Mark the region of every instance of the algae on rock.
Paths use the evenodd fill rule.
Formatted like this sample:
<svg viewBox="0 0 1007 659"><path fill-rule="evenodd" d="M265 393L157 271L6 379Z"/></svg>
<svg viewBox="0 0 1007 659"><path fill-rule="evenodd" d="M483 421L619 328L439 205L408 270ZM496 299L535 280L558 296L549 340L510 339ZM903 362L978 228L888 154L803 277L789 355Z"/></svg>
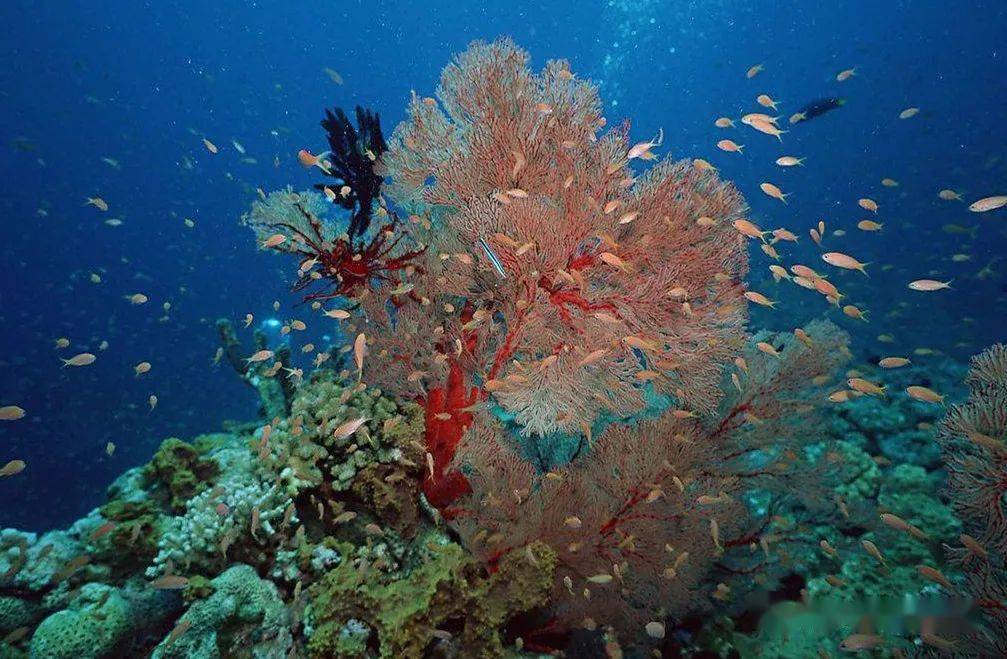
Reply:
<svg viewBox="0 0 1007 659"><path fill-rule="evenodd" d="M375 634L380 657L419 657L438 636L437 630L445 624L464 625L459 638L467 656L496 657L504 654L500 631L510 617L546 604L552 585L556 562L554 550L538 542L522 550L514 550L503 557L492 574L484 575L480 566L457 544L449 543L432 548L426 558L400 579L390 580L377 570L362 567L349 560L353 547L345 543L339 547L344 560L309 589L308 623L311 628L308 650L312 657L357 656L371 632Z"/></svg>
<svg viewBox="0 0 1007 659"><path fill-rule="evenodd" d="M204 490L211 480L217 476L220 470L218 464L211 459L202 457L193 446L176 438L165 439L151 461L144 469L144 474L148 482L158 483L166 487L170 507L174 513L184 512L187 500Z"/></svg>

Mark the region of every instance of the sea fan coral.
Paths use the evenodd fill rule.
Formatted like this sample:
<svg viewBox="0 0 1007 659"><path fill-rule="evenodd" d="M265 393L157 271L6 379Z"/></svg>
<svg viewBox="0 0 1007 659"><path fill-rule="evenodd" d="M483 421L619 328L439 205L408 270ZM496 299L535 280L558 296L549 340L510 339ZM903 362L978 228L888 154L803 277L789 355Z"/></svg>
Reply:
<svg viewBox="0 0 1007 659"><path fill-rule="evenodd" d="M973 358L967 382L970 389L969 399L963 404L953 407L941 423L938 438L948 473L948 487L954 509L962 521L967 535L961 537L965 548L950 549L967 577L970 591L986 620L987 628L970 640L981 656L1007 656L1007 515L1007 345L997 344Z"/></svg>
<svg viewBox="0 0 1007 659"><path fill-rule="evenodd" d="M715 567L723 578L735 573L752 574L770 562L770 545L785 544L786 532L769 532L769 523L785 497L812 496L811 482L822 471L797 451L801 444L823 439L808 428L820 408L828 378L843 360L847 337L831 322L815 322L806 327L809 345L788 336L761 336L780 345L779 358L749 354L751 365L740 390L718 413L701 418L671 412L633 426L611 424L574 463L543 473L511 450L506 430L496 420L479 417L459 448L455 464L467 474L474 492L460 502L467 512L453 522L472 551L492 565L501 555L539 539L556 549L561 566L553 600L563 620L578 623L586 616L605 612L605 624L637 630L656 614L675 615L704 605L712 591L707 579ZM761 512L751 516L742 500L756 487L765 494ZM781 416L800 414L806 425L779 421ZM749 545L764 546L754 554Z"/></svg>
<svg viewBox="0 0 1007 659"><path fill-rule="evenodd" d="M743 341L746 312L741 281L747 266L744 246L731 225L746 209L736 189L686 162L663 162L635 179L629 156L650 154L628 143L628 125L596 137L604 122L595 86L575 78L564 61L550 62L537 77L527 69L528 56L506 39L489 44L475 43L444 71L437 99L413 97L409 120L396 129L383 162L390 197L411 212L412 231L428 248L412 277L385 283L382 293L361 300L372 328L368 335L371 354L387 355L389 365L375 375L383 388L425 398L448 429L433 424L427 437L434 460L433 479L454 479L443 471L470 417L464 409L481 399L500 407L532 441L557 432L586 436L599 420L627 418L644 410L654 395L670 395L677 405L698 411L713 410L719 397L720 369Z"/></svg>
<svg viewBox="0 0 1007 659"><path fill-rule="evenodd" d="M845 335L830 323L813 324L800 341L791 334L760 336L777 350L745 352L747 311L742 280L747 272L747 248L732 224L743 217L746 205L734 187L688 162L660 162L637 177L631 161L651 158L660 138L631 145L628 124L600 136L604 122L596 87L575 77L565 62L549 62L539 76L527 70L528 56L508 40L474 44L445 69L436 99L415 97L379 163L389 201L378 200L378 210L392 219L379 261L396 266L348 277L314 255L302 262L300 278L333 283L327 294L348 296L339 304L353 313L343 329L358 336L354 350L361 376L384 391L419 402L424 409L425 493L492 572L502 557L544 541L557 552L559 567L553 594L555 610L567 625L603 610L606 623L639 633L644 620L673 616L703 605L712 591L709 575L753 574L771 560L770 545L787 539L769 526L783 495L780 478L809 483L818 472L798 446L818 438L791 418L812 419L833 369L845 358ZM318 244L302 251L295 234L290 252L319 254ZM759 507L745 495L758 487ZM728 380L731 362L745 367Z"/></svg>

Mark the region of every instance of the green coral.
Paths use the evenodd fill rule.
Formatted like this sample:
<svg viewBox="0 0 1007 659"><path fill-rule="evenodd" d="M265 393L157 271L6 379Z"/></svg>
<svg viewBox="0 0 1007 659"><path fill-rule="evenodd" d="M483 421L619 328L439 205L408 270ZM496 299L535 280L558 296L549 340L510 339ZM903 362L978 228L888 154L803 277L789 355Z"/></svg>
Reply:
<svg viewBox="0 0 1007 659"><path fill-rule="evenodd" d="M834 486L835 491L849 506L866 501L870 501L876 497L882 478L881 470L869 454L847 441L837 441L834 446L834 450L841 456L841 465L840 472L837 476L838 483Z"/></svg>
<svg viewBox="0 0 1007 659"><path fill-rule="evenodd" d="M185 505L188 500L205 489L210 481L217 476L220 470L218 464L213 459L205 458L191 445L176 438L169 438L163 442L152 460L144 469L144 475L148 482L156 482L162 484L167 490L170 499L169 503L173 512L180 513L185 512Z"/></svg>
<svg viewBox="0 0 1007 659"><path fill-rule="evenodd" d="M337 373L328 369L317 370L298 388L293 400L290 416L271 423L268 440L263 441L263 427L255 429L248 446L255 455L260 477L273 481L289 498L297 498L305 490L316 488L322 483L339 493L349 490L359 474L373 465L393 465L403 471L411 464L418 473L423 462L421 438L424 426L423 410L413 402L401 403L359 383L342 381ZM370 490L364 494L380 497L380 503L393 514L404 512L394 492ZM336 436L333 432L344 423L362 418L365 422L348 436ZM388 483L401 482L401 475L395 475ZM366 502L371 502L370 496L358 495ZM384 471L380 477L392 476L391 471Z"/></svg>
<svg viewBox="0 0 1007 659"><path fill-rule="evenodd" d="M927 472L919 466L906 464L894 467L886 476L877 499L878 509L898 516L925 533L927 538L921 539L903 531L890 528L878 522L875 530L865 534L847 547L838 546L840 565L836 574L845 584L831 587L823 578L812 578L808 584L809 594L853 602L878 598L901 601L937 587L919 575L916 567L921 564L939 566L952 579L953 571L942 565L944 557L940 543L953 543L961 531L960 523L949 508L934 495L936 488ZM866 553L859 540L870 540L881 550L886 562L884 567Z"/></svg>
<svg viewBox="0 0 1007 659"><path fill-rule="evenodd" d="M901 517L926 533L933 542L946 543L955 543L962 530L961 523L955 516L952 510L934 495L938 487L925 469L916 465L902 464L892 469L879 495L878 502L880 508Z"/></svg>
<svg viewBox="0 0 1007 659"><path fill-rule="evenodd" d="M461 642L469 656L496 657L504 653L499 629L514 615L545 604L552 584L556 562L556 554L545 544L535 543L523 551L515 551L503 557L493 575L483 576L480 569L458 544L448 543L432 549L421 562L401 578L389 580L376 570L365 571L349 560L353 547L345 543L339 548L344 560L308 590L311 599L309 618L313 628L307 648L312 657L354 656L364 642L362 628L368 628L376 633L380 657L420 657L434 638L434 631L449 620L464 623Z"/></svg>
<svg viewBox="0 0 1007 659"><path fill-rule="evenodd" d="M231 567L208 583L215 590L209 597L194 602L177 624L187 623L190 627L169 643L170 635L159 644L151 655L152 659L176 658L197 659L216 659L226 656L285 657L292 643L289 617L285 606L272 582L260 579L254 569L247 565L240 564Z"/></svg>
<svg viewBox="0 0 1007 659"><path fill-rule="evenodd" d="M210 597L216 590L210 579L200 575L195 575L190 577L186 586L182 593L183 597L183 601L187 604L191 604L196 601Z"/></svg>
<svg viewBox="0 0 1007 659"><path fill-rule="evenodd" d="M39 608L37 604L12 596L0 596L0 633L6 633L20 627L32 624L38 616Z"/></svg>
<svg viewBox="0 0 1007 659"><path fill-rule="evenodd" d="M144 563L157 554L157 543L161 533L161 513L155 503L149 500L131 501L120 499L113 499L100 507L99 512L103 518L117 524L108 535L110 545L118 561L138 565Z"/></svg>
<svg viewBox="0 0 1007 659"><path fill-rule="evenodd" d="M113 656L125 656L123 649L128 642L131 629L129 607L121 595L112 587L97 583L89 583L82 587L80 594L71 604L69 608L56 612L42 621L32 637L30 656L49 659L86 659Z"/></svg>

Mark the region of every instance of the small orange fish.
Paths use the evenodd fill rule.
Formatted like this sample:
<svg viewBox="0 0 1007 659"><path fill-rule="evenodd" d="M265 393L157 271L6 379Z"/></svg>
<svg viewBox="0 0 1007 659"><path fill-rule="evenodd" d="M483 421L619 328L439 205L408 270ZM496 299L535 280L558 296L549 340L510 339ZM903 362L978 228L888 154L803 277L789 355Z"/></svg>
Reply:
<svg viewBox="0 0 1007 659"><path fill-rule="evenodd" d="M67 366L79 367L91 365L96 361L96 356L91 353L80 353L68 359L62 359L65 368Z"/></svg>
<svg viewBox="0 0 1007 659"><path fill-rule="evenodd" d="M26 411L22 408L15 405L0 407L0 420L6 421L10 421L22 419L26 415Z"/></svg>
<svg viewBox="0 0 1007 659"><path fill-rule="evenodd" d="M926 387L913 385L906 388L907 394L913 399L925 402L934 403L943 403L945 398L941 395Z"/></svg>
<svg viewBox="0 0 1007 659"><path fill-rule="evenodd" d="M859 206L864 209L872 212L877 213L879 207L877 203L873 200L869 198L862 198L857 201Z"/></svg>
<svg viewBox="0 0 1007 659"><path fill-rule="evenodd" d="M842 308L843 313L849 317L867 322L866 313L857 307L853 305L847 305Z"/></svg>
<svg viewBox="0 0 1007 659"><path fill-rule="evenodd" d="M609 252L603 252L599 254L599 258L605 263L621 270L627 270L627 264L619 257Z"/></svg>
<svg viewBox="0 0 1007 659"><path fill-rule="evenodd" d="M777 302L769 299L761 293L754 291L746 291L743 296L751 302L763 306L775 309L775 306Z"/></svg>
<svg viewBox="0 0 1007 659"><path fill-rule="evenodd" d="M983 198L969 205L969 210L973 212L986 212L998 209L1006 205L1007 205L1007 195L997 195Z"/></svg>
<svg viewBox="0 0 1007 659"><path fill-rule="evenodd" d="M273 248L278 246L286 242L287 238L285 235L278 233L270 236L265 240L263 242L261 246L264 249Z"/></svg>
<svg viewBox="0 0 1007 659"><path fill-rule="evenodd" d="M116 527L116 522L108 521L95 529L89 536L89 540L93 542L108 534Z"/></svg>
<svg viewBox="0 0 1007 659"><path fill-rule="evenodd" d="M752 238L756 238L764 241L764 235L769 232L763 231L756 225L750 221L745 219L734 220L732 224L738 232L747 237Z"/></svg>
<svg viewBox="0 0 1007 659"><path fill-rule="evenodd" d="M779 187L771 183L765 182L760 184L760 188L765 194L786 204L786 197L790 196L790 194L784 194Z"/></svg>
<svg viewBox="0 0 1007 659"><path fill-rule="evenodd" d="M803 162L807 159L805 158L799 158L792 156L782 156L775 161L777 165L784 167L803 166Z"/></svg>
<svg viewBox="0 0 1007 659"><path fill-rule="evenodd" d="M737 145L734 141L727 139L722 140L718 141L716 146L720 149L726 152L733 152L742 153L743 151L744 145Z"/></svg>
<svg viewBox="0 0 1007 659"><path fill-rule="evenodd" d="M861 393L874 396L876 395L885 396L885 387L876 384L862 378L855 377L848 379L847 383L850 388Z"/></svg>
<svg viewBox="0 0 1007 659"><path fill-rule="evenodd" d="M258 351L245 360L246 362L251 363L259 363L273 358L274 356L273 351L264 349Z"/></svg>
<svg viewBox="0 0 1007 659"><path fill-rule="evenodd" d="M853 270L857 270L861 272L866 276L867 274L865 269L868 264L860 262L851 256L837 252L830 252L822 254L822 259L827 263L836 267Z"/></svg>
<svg viewBox="0 0 1007 659"><path fill-rule="evenodd" d="M109 207L106 201L100 197L88 197L85 205L89 205L93 206L99 210L99 211L106 212L108 211Z"/></svg>
<svg viewBox="0 0 1007 659"><path fill-rule="evenodd" d="M189 579L183 576L175 575L165 575L148 583L149 587L162 590L176 590L185 588L189 584Z"/></svg>
<svg viewBox="0 0 1007 659"><path fill-rule="evenodd" d="M297 157L299 162L304 168L317 167L327 174L331 175L331 171L327 163L322 159L330 153L328 151L318 156L316 156L304 149L298 150Z"/></svg>

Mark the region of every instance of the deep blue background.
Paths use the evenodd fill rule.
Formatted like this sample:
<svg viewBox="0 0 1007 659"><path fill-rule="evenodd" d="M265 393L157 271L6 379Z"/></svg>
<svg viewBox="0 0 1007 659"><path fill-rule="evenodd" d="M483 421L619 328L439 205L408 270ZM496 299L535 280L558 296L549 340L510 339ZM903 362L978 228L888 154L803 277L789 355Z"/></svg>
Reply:
<svg viewBox="0 0 1007 659"><path fill-rule="evenodd" d="M531 52L536 70L549 58L568 58L576 74L601 82L610 122L632 117L634 140L665 130L664 155L707 158L744 191L761 226L786 226L802 237L799 248L784 246L785 260L825 270L806 233L819 218L849 233L826 244L872 263L870 280L856 273L833 276L852 302L872 311L869 326L830 312L857 335L854 350L860 358L930 348L963 358L1006 335L1004 261L982 280L975 274L1006 247L1007 210L981 218L935 195L944 186L964 192L967 200L1007 192L1004 160L1007 69L1002 48L1007 8L1004 2L682 2L237 2L8 2L0 6L0 324L0 403L25 406L28 418L0 426L0 463L17 456L29 462L25 473L0 481L0 525L37 529L67 523L102 501L105 485L126 467L145 461L162 438L218 429L223 420L253 418L255 399L226 366L212 368L215 317L304 318L314 331L323 329L286 291L293 266L256 250L251 234L236 223L258 188L305 187L316 178L295 163L298 148L324 149L318 122L324 106L366 104L381 112L387 132L401 119L411 89L431 95L443 66L472 39L509 35ZM753 99L762 92L780 100L784 119L813 97L842 94L849 104L776 140L746 128L714 129L714 118L758 110ZM779 311L755 314L753 323L787 329L827 310L818 295L766 283L768 258L754 253L752 287L783 301ZM110 344L89 369L62 369L52 342L62 335L73 341L64 356ZM853 225L868 215L855 204L864 195L881 203L882 234L860 234ZM953 293L911 294L904 284L923 275L955 280ZM787 207L761 194L757 185L767 180L793 194ZM783 171L772 162L783 153L807 157L806 167ZM725 136L747 146L743 155L721 153L713 145ZM975 238L941 231L949 223L978 227ZM111 205L108 214L82 205L88 196L102 196ZM142 359L154 363L152 373L136 379L131 368ZM148 305L132 306L122 297L138 291L151 296ZM230 140L237 138L257 164L242 163ZM908 105L923 109L915 118L900 122L897 114ZM836 72L856 66L855 78L837 84ZM766 71L749 81L743 73L761 61ZM338 70L346 84L335 85L322 68ZM203 149L203 135L221 148L215 157ZM149 414L146 398L154 392L161 401ZM890 333L898 343L885 346L875 337ZM881 187L883 176L899 180L898 188ZM173 305L165 322L159 321L165 300ZM112 216L124 220L116 229L102 223ZM969 254L971 261L952 263L954 253ZM101 161L102 156L119 160L120 171ZM108 440L118 445L112 458L104 453ZM101 272L102 284L89 282L90 272Z"/></svg>

